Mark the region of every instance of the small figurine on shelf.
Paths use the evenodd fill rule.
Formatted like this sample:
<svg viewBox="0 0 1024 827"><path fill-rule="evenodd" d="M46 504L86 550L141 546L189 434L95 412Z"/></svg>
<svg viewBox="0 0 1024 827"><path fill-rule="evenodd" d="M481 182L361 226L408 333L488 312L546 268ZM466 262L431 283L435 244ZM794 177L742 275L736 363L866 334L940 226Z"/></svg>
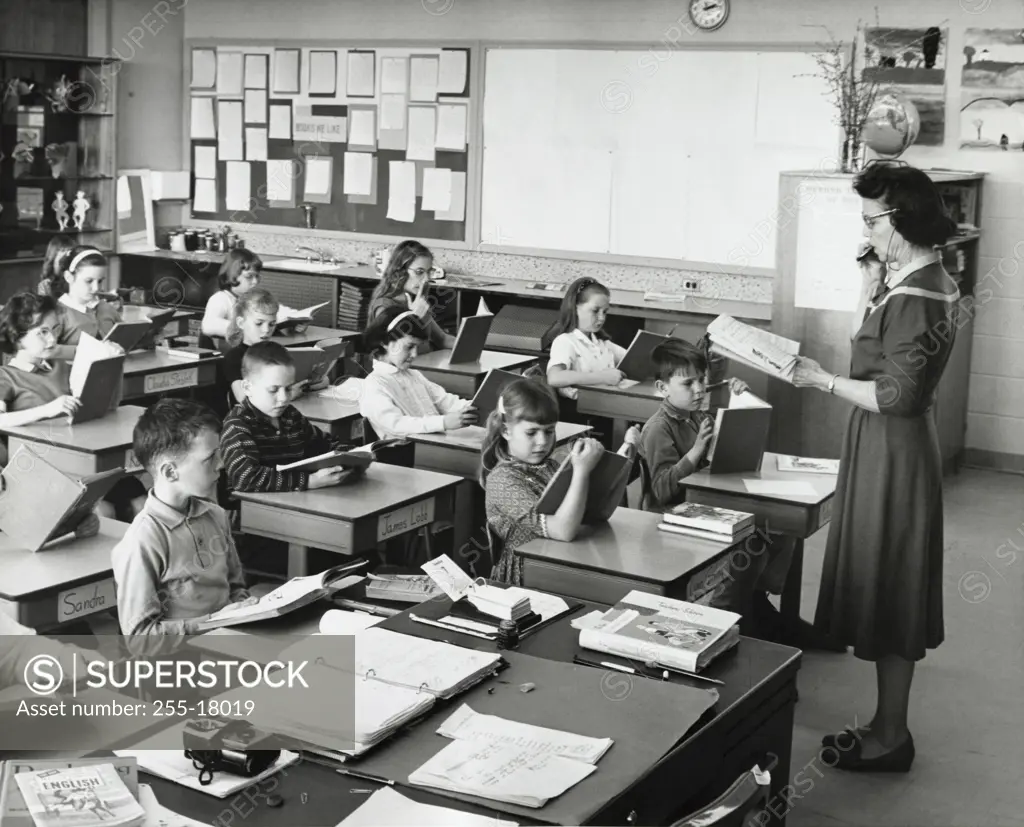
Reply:
<svg viewBox="0 0 1024 827"><path fill-rule="evenodd" d="M75 228L79 231L83 230L86 219L86 215L91 205L83 190L78 190L73 205L73 217Z"/></svg>
<svg viewBox="0 0 1024 827"><path fill-rule="evenodd" d="M14 167L14 178L30 175L34 161L34 154L32 148L27 144L23 142L18 142L15 146L13 151Z"/></svg>
<svg viewBox="0 0 1024 827"><path fill-rule="evenodd" d="M68 98L73 88L73 84L68 81L65 75L62 74L59 80L55 82L52 88L45 93L53 112L64 112L69 110Z"/></svg>
<svg viewBox="0 0 1024 827"><path fill-rule="evenodd" d="M62 232L66 231L69 223L69 219L68 212L69 206L65 198L63 191L58 191L51 206L55 214L59 229ZM76 224L77 222L77 214L76 216Z"/></svg>
<svg viewBox="0 0 1024 827"><path fill-rule="evenodd" d="M18 77L14 77L5 82L3 96L3 111L16 111L21 103L21 98L29 96L34 92L35 83L28 82Z"/></svg>

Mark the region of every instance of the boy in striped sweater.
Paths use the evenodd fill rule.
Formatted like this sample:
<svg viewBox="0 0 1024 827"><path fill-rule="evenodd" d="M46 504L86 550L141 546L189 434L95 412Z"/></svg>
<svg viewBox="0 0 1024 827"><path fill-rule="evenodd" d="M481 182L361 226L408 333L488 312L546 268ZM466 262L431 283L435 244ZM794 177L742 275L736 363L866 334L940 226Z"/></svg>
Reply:
<svg viewBox="0 0 1024 827"><path fill-rule="evenodd" d="M295 382L294 361L286 349L275 342L266 341L250 346L242 360L242 382L246 398L225 417L221 440L221 453L231 491L270 492L301 491L333 486L354 477L363 469L328 468L311 473L303 470L277 471L275 466L313 457L332 451L332 441L291 405Z"/></svg>

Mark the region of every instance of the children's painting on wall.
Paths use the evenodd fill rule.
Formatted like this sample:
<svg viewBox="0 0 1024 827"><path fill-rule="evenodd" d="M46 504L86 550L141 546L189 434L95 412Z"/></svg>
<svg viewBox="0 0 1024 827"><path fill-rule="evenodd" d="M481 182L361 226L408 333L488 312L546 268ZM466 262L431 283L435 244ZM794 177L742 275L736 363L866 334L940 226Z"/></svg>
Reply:
<svg viewBox="0 0 1024 827"><path fill-rule="evenodd" d="M936 146L943 144L945 128L945 76L947 31L937 27L906 28L875 27L865 29L863 77L903 92L914 104L921 118L921 129L915 144Z"/></svg>
<svg viewBox="0 0 1024 827"><path fill-rule="evenodd" d="M977 148L1020 152L1024 147L1024 29L966 29L964 40L962 70L962 95L960 117L961 148Z"/></svg>

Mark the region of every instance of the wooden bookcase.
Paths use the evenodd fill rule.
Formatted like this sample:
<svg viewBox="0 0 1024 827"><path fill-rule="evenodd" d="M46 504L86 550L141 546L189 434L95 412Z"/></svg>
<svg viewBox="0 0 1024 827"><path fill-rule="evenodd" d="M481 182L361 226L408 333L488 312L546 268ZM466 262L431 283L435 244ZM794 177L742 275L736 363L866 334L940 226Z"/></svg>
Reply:
<svg viewBox="0 0 1024 827"><path fill-rule="evenodd" d="M804 306L807 290L798 290L798 251L811 249L800 237L800 224L805 221L805 236L812 226L833 235L814 246L814 264L826 291L829 280L846 279L855 273L856 240L864 231L859 208L824 197L810 197L808 193L822 193L831 188L852 192L853 174L806 172L783 172L780 177L776 280L773 293L772 332L801 342L801 353L818 361L826 370L849 375L853 311ZM797 389L781 381L770 382L769 400L775 409L771 444L774 451L812 457L839 458L850 409L849 402L809 389ZM973 296L977 280L983 174L924 170L941 189L948 211L960 224L974 227L946 244L942 251L946 271L957 280L961 296ZM961 302L954 347L937 393L935 413L944 467L947 471L959 469L965 442L967 397L973 324L969 301Z"/></svg>
<svg viewBox="0 0 1024 827"><path fill-rule="evenodd" d="M65 235L109 252L115 249L116 219L116 98L117 62L110 59L0 52L0 153L0 265L22 264L2 271L30 272L29 262L40 261L51 238L60 233L53 205L58 192L62 192L68 205L69 224ZM91 204L82 230L76 230L73 220L75 198L80 190ZM11 289L5 277L4 298ZM63 158L58 165L50 161Z"/></svg>

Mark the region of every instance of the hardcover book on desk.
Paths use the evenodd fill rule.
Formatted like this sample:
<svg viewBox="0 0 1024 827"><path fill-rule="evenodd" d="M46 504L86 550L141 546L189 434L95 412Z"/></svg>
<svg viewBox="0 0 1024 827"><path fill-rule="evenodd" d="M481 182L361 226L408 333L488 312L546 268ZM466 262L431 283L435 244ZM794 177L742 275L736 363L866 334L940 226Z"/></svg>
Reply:
<svg viewBox="0 0 1024 827"><path fill-rule="evenodd" d="M505 387L512 382L523 378L521 375L498 369L492 369L487 374L471 401L471 406L477 410L477 422L481 425L485 425L487 418L497 407L498 400Z"/></svg>
<svg viewBox="0 0 1024 827"><path fill-rule="evenodd" d="M153 313L141 319L126 319L114 325L104 338L104 341L119 344L127 353L136 350L152 350L156 345L156 338L173 317L177 311L173 308Z"/></svg>
<svg viewBox="0 0 1024 827"><path fill-rule="evenodd" d="M479 315L463 318L458 333L449 358L449 364L458 364L478 362L483 352L494 317L490 315Z"/></svg>
<svg viewBox="0 0 1024 827"><path fill-rule="evenodd" d="M114 350L110 345L100 341L86 333L82 333L70 371L69 382L71 394L80 400L81 404L74 416L74 422L79 423L102 417L111 409L116 395L120 392L124 369L125 355L114 355Z"/></svg>
<svg viewBox="0 0 1024 827"><path fill-rule="evenodd" d="M650 378L654 375L653 365L651 359L652 352L658 345L668 340L669 336L654 333L644 330L638 330L618 367L629 379L640 381Z"/></svg>
<svg viewBox="0 0 1024 827"><path fill-rule="evenodd" d="M346 352L347 346L342 340L331 342L322 342L312 347L305 347L291 348L289 351L295 363L295 383L307 382L315 384L325 378L336 363Z"/></svg>

